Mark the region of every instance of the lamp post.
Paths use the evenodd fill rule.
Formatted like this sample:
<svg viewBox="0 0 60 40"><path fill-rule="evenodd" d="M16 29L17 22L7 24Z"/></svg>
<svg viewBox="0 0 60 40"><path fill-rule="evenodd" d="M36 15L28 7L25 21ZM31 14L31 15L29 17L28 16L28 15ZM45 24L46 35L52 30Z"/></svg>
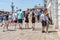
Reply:
<svg viewBox="0 0 60 40"><path fill-rule="evenodd" d="M12 14L14 11L14 5L13 0L12 0L11 5Z"/></svg>

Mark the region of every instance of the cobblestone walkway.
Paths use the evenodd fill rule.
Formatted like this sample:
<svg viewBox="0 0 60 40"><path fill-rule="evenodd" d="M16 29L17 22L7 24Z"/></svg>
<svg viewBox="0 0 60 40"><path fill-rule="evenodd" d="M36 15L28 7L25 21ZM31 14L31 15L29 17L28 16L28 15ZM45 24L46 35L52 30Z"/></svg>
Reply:
<svg viewBox="0 0 60 40"><path fill-rule="evenodd" d="M20 30L22 29L17 29L16 31L12 30L4 32L2 31L2 27L0 27L0 40L60 40L60 37L58 35L56 30L52 27L49 28L49 33L43 33L41 32L41 28L37 27L39 28L36 27L35 31L32 31L32 29L26 29Z"/></svg>

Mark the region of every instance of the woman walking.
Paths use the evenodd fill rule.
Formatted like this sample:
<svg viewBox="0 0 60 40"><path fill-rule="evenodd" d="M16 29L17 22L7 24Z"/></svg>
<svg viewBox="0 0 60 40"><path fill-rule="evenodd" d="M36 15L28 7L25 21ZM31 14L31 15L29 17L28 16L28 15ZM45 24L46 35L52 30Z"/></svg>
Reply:
<svg viewBox="0 0 60 40"><path fill-rule="evenodd" d="M29 29L29 12L25 14L25 27L28 27Z"/></svg>
<svg viewBox="0 0 60 40"><path fill-rule="evenodd" d="M13 12L12 17L12 22L14 27L15 25L15 29L16 31L16 26L17 20L17 16L16 12Z"/></svg>
<svg viewBox="0 0 60 40"><path fill-rule="evenodd" d="M33 11L31 16L32 26L33 31L35 28L35 13Z"/></svg>
<svg viewBox="0 0 60 40"><path fill-rule="evenodd" d="M7 21L8 23L8 15L5 14L7 13L2 13L2 18L3 22L1 26L3 26L3 32L6 32L4 31L8 30Z"/></svg>
<svg viewBox="0 0 60 40"><path fill-rule="evenodd" d="M42 33L46 32L45 31L46 26L47 24L46 20L45 11L42 11L42 13L40 17L40 19L42 26Z"/></svg>

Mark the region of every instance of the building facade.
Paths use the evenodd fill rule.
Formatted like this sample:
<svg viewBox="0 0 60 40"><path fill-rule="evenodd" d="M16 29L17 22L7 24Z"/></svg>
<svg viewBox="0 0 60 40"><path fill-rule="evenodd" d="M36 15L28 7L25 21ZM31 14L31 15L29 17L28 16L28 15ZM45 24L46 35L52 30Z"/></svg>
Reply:
<svg viewBox="0 0 60 40"><path fill-rule="evenodd" d="M46 6L48 10L49 16L51 17L55 28L58 28L59 24L58 26L59 22L58 24L58 0L46 0L47 2L46 1Z"/></svg>
<svg viewBox="0 0 60 40"><path fill-rule="evenodd" d="M58 24L60 30L60 0L58 0Z"/></svg>

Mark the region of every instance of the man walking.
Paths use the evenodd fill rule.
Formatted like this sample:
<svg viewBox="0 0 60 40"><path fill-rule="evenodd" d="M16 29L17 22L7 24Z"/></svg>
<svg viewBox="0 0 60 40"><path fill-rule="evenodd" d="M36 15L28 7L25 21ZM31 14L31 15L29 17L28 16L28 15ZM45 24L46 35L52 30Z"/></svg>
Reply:
<svg viewBox="0 0 60 40"><path fill-rule="evenodd" d="M44 30L47 24L45 14L43 10L42 13L40 17L40 20L42 24L42 33L46 32Z"/></svg>
<svg viewBox="0 0 60 40"><path fill-rule="evenodd" d="M22 27L23 18L23 14L20 8L17 12L17 17L19 25L20 30Z"/></svg>

